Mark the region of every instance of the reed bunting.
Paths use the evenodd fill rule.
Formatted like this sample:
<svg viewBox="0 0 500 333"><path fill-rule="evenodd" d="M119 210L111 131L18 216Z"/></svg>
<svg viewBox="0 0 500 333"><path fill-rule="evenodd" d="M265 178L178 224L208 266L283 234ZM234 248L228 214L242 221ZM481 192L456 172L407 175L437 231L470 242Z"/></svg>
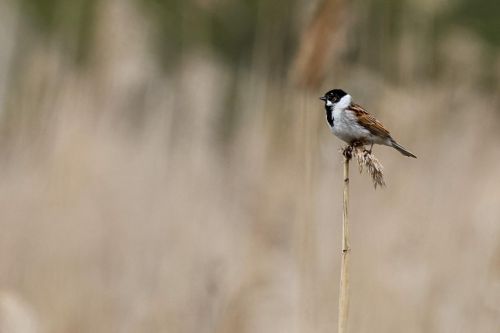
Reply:
<svg viewBox="0 0 500 333"><path fill-rule="evenodd" d="M386 145L394 148L404 155L410 157L416 158L416 156L400 145L392 138L388 130L372 115L363 109L360 105L356 104L352 101L352 97L341 89L334 89L327 92L324 96L319 98L325 102L326 118L328 123L332 131L336 136L350 145L371 145L370 152L374 144Z"/></svg>

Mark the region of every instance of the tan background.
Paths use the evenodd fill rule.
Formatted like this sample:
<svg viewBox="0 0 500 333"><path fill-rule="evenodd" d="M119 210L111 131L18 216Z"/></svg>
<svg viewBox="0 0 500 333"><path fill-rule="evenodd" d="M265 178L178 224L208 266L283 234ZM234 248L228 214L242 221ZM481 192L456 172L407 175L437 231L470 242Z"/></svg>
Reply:
<svg viewBox="0 0 500 333"><path fill-rule="evenodd" d="M495 1L484 1L484 11L467 11L473 1L357 1L348 6L343 1L168 1L126 0L58 1L0 1L0 332L336 332L341 216L341 142L328 132L319 96L332 87L343 88L384 123L399 142L417 155L417 160L405 158L391 148L375 147L375 153L385 166L387 188L374 190L368 177L352 169L351 208L352 268L350 332L500 332L500 98L500 59L493 26L487 26Z"/></svg>

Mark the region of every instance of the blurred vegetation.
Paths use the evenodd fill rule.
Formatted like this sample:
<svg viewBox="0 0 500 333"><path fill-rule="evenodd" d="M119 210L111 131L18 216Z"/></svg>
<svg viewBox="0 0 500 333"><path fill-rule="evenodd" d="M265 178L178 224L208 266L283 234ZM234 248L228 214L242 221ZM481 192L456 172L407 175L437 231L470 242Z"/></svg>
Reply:
<svg viewBox="0 0 500 333"><path fill-rule="evenodd" d="M495 0L482 0L478 1L466 0L459 0L457 5L455 5L450 15L451 23L462 24L471 29L484 39L486 41L497 48L500 47L500 21L499 17L500 9L500 2Z"/></svg>
<svg viewBox="0 0 500 333"><path fill-rule="evenodd" d="M321 8L319 0L309 4L297 0L287 1L246 0L236 1L130 0L147 20L153 54L166 73L175 73L185 56L200 51L210 54L226 67L230 83L225 97L225 106L221 112L218 132L224 142L229 142L239 117L238 102L241 92L235 83L246 69L251 67L275 82L287 82L289 70L295 59L304 27L316 8ZM338 70L346 72L346 68L364 68L381 74L384 79L397 83L433 80L439 77L446 67L440 49L447 33L458 26L477 34L484 42L482 47L489 48L481 62L482 77L479 83L491 91L498 85L498 77L491 68L495 63L500 44L499 21L495 16L500 10L500 4L494 0L482 0L480 6L476 1L465 0L429 6L414 0L374 0L349 2L350 10L343 12L346 2L334 0L331 8L337 9L344 15L355 17L347 22L347 42L340 46L343 67ZM64 56L80 66L88 65L94 50L100 9L104 7L104 0L20 0L19 5L25 21L31 22L30 38L20 43L29 46L34 38L61 46ZM333 32L340 29L336 22L332 22ZM144 113L141 108L136 108L139 118ZM324 44L336 43L325 38ZM401 60L412 54L410 61ZM19 68L24 68L20 59ZM19 52L24 56L30 52Z"/></svg>
<svg viewBox="0 0 500 333"><path fill-rule="evenodd" d="M230 65L242 65L250 63L257 38L267 40L268 46L276 52L292 52L292 35L290 31L293 25L291 12L296 1L287 1L283 0L270 2L262 0L224 1L211 2L172 0L136 0L137 4L151 17L156 26L155 32L157 45L161 62L168 68L175 64L182 54L192 48L201 46L211 49ZM77 48L75 55L79 61L85 58L91 45L92 29L95 22L96 7L101 0L77 0L73 1L55 0L21 0L21 8L37 28L46 36L56 36L63 39L66 44ZM273 59L273 51L269 60L273 67L283 68L282 59Z"/></svg>
<svg viewBox="0 0 500 333"><path fill-rule="evenodd" d="M500 304L500 220L498 163L500 67L497 4L494 0L354 0L167 0L0 0L0 169L2 173L0 235L0 332L277 332L328 332L335 323L340 217L342 179L338 151L341 144L327 129L319 93L330 87L345 87L389 128L397 139L420 157L412 162L384 146L374 148L387 168L388 187L381 192L368 190L367 178L354 175L352 183L356 201L352 216L357 255L353 268L352 332L497 332ZM5 308L18 312L4 291L27 304L27 317L41 318L41 330L4 329Z"/></svg>
<svg viewBox="0 0 500 333"><path fill-rule="evenodd" d="M249 65L255 57L256 48L264 54L258 59L277 75L282 75L288 67L296 46L297 21L295 15L298 10L297 1L273 1L257 0L223 1L141 0L135 0L137 5L153 19L158 57L165 69L173 69L183 54L200 47L213 51L229 66ZM358 12L366 14L356 24L350 35L352 42L347 61L365 65L393 77L394 60L399 56L394 48L404 31L413 29L424 21L427 26L424 30L427 57L436 57L435 47L440 41L439 36L449 28L460 25L468 28L494 47L500 46L500 22L497 15L500 11L500 2L493 0L460 0L445 6L445 10L427 11L414 11L415 2L407 0L370 0L354 2ZM80 63L85 60L91 49L96 10L101 0L21 0L22 10L43 34L60 38L72 52L73 57ZM426 59L421 59L428 64L422 74L435 75L438 71L439 59Z"/></svg>
<svg viewBox="0 0 500 333"><path fill-rule="evenodd" d="M271 2L260 0L202 2L175 0L170 1L150 0L139 0L140 4L153 16L157 25L156 36L162 62L167 68L176 62L181 55L192 49L201 47L213 51L227 64L234 67L249 64L254 56L257 41L266 43L264 49L270 51L266 54L270 67L280 70L286 67L287 63L283 63L284 57L279 57L279 52L292 52L292 35L290 31L293 26L291 11L294 7L295 1L275 1Z"/></svg>
<svg viewBox="0 0 500 333"><path fill-rule="evenodd" d="M59 38L65 47L70 53L77 63L81 63L86 60L92 45L93 29L95 20L96 8L99 0L74 0L70 1L58 0L20 0L20 6L22 10L32 23L35 29L41 32L40 37L50 38L55 37Z"/></svg>

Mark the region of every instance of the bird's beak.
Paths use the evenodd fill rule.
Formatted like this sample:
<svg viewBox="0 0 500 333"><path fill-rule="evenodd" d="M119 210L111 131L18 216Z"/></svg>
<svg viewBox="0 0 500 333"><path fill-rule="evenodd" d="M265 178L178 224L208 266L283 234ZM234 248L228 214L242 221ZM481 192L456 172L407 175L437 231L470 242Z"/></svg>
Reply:
<svg viewBox="0 0 500 333"><path fill-rule="evenodd" d="M326 97L323 96L319 98L320 100L325 101L326 101Z"/></svg>

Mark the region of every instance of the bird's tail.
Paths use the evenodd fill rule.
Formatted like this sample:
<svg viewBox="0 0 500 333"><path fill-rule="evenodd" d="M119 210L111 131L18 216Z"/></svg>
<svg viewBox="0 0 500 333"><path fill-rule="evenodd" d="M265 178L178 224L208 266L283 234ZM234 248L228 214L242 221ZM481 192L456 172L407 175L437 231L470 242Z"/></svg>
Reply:
<svg viewBox="0 0 500 333"><path fill-rule="evenodd" d="M396 140L391 140L391 146L397 150L402 154L405 156L416 158L418 158L417 157L402 146L395 141Z"/></svg>

